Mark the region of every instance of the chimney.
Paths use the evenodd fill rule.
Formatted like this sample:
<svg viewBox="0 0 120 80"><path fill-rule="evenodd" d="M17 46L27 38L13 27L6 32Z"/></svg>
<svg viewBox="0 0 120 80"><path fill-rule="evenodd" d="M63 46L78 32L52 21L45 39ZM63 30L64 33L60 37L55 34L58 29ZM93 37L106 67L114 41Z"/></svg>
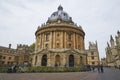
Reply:
<svg viewBox="0 0 120 80"><path fill-rule="evenodd" d="M9 44L9 49L11 49L11 44Z"/></svg>

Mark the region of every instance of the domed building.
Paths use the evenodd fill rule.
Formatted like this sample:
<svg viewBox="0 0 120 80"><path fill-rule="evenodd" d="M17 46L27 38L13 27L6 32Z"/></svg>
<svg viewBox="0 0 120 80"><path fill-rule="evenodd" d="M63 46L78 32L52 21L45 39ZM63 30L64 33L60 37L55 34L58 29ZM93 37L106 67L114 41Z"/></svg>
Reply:
<svg viewBox="0 0 120 80"><path fill-rule="evenodd" d="M37 31L35 33L36 38L35 49L35 53L33 54L32 65L35 66L47 66L56 67L54 66L63 67L74 67L84 65L86 65L86 57L84 43L85 33L82 28L81 26L78 26L73 22L71 17L64 11L63 12L63 8L60 4L57 11L52 13L52 15L48 18L47 22L38 27Z"/></svg>

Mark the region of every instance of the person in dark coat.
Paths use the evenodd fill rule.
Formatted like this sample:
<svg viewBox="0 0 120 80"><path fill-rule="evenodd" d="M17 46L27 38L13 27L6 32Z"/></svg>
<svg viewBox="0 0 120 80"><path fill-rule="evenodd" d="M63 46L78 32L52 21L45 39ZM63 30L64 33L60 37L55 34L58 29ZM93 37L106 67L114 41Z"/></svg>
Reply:
<svg viewBox="0 0 120 80"><path fill-rule="evenodd" d="M102 63L100 66L101 73L105 72L104 71Z"/></svg>
<svg viewBox="0 0 120 80"><path fill-rule="evenodd" d="M12 72L15 73L17 72L17 66L15 65L13 66L12 67Z"/></svg>
<svg viewBox="0 0 120 80"><path fill-rule="evenodd" d="M99 74L100 72L100 65L98 65L97 67Z"/></svg>

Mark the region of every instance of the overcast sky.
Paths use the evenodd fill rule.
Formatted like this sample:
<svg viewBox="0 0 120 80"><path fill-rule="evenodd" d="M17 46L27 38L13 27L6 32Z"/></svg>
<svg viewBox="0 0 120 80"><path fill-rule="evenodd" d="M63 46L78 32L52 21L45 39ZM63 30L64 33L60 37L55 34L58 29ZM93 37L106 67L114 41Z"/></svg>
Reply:
<svg viewBox="0 0 120 80"><path fill-rule="evenodd" d="M63 7L65 12L67 12L72 18L75 23L77 23L77 25L81 25L86 34L85 37L85 46L87 50L89 42L89 41L94 42L95 42L97 39L100 56L100 57L104 57L105 55L105 49L107 45L107 40L109 43L110 35L113 35L114 40L115 39L115 35L117 35L117 31L120 30L120 0L0 0L0 46L4 46L8 47L8 44L11 43L13 48L16 48L16 45L19 44L27 44L29 45L35 42L35 32L38 26L46 22L48 18L53 12L57 11L58 6L61 4Z"/></svg>

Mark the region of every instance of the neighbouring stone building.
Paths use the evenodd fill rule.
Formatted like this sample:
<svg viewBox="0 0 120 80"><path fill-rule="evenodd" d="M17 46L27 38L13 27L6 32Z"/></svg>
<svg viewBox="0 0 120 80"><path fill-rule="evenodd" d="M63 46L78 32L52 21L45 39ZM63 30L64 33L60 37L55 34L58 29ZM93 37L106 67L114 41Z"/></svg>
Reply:
<svg viewBox="0 0 120 80"><path fill-rule="evenodd" d="M48 19L47 22L38 27L37 31L35 33L36 38L35 49L35 53L33 54L32 65L35 66L50 66L54 67L55 66L59 66L64 67L62 66L72 67L77 66L86 65L86 56L84 44L85 33L82 28L81 26L78 26L73 22L71 17L64 11L63 12L63 8L60 4L57 11L53 13L52 14Z"/></svg>
<svg viewBox="0 0 120 80"><path fill-rule="evenodd" d="M93 66L98 66L96 65L100 64L99 54L97 42L96 43L90 42L89 43L89 48L90 49L86 50L87 56L87 64Z"/></svg>
<svg viewBox="0 0 120 80"><path fill-rule="evenodd" d="M17 49L15 49L11 48L11 44L9 44L9 47L6 47L0 46L0 66L11 66L15 64L20 65L26 64L26 65L31 63L30 60L30 56L29 47L26 45L20 45L22 44L18 45L17 44Z"/></svg>
<svg viewBox="0 0 120 80"><path fill-rule="evenodd" d="M115 66L120 67L120 33L118 30L117 35L115 38L115 41L112 36L111 34L110 39L110 43L111 44L107 43L107 46L105 50L106 50L106 56L107 66Z"/></svg>
<svg viewBox="0 0 120 80"><path fill-rule="evenodd" d="M103 66L107 66L106 59L107 58L101 58L101 63Z"/></svg>

